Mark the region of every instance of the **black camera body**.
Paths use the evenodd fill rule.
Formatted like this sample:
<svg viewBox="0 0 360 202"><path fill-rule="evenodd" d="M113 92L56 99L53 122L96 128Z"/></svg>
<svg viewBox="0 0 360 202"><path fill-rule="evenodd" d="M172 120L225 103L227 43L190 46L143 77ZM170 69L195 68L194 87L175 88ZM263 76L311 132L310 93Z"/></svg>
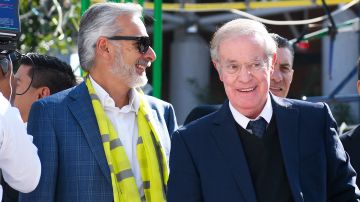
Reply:
<svg viewBox="0 0 360 202"><path fill-rule="evenodd" d="M21 26L19 14L19 0L0 0L0 53L6 52L4 53L10 52L16 50L17 43L19 39L21 32Z"/></svg>

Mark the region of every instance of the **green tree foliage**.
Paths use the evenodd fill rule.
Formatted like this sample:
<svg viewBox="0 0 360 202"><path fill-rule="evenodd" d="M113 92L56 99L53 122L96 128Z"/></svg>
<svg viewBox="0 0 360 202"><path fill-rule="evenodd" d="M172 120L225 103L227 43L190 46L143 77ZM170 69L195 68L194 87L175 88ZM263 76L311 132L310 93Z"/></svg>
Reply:
<svg viewBox="0 0 360 202"><path fill-rule="evenodd" d="M81 1L75 0L32 0L28 1L22 0L20 3L20 14L22 35L21 36L18 45L18 49L23 53L32 52L47 53L51 50L54 50L63 54L67 54L72 52L76 44L76 41L80 19L80 11Z"/></svg>

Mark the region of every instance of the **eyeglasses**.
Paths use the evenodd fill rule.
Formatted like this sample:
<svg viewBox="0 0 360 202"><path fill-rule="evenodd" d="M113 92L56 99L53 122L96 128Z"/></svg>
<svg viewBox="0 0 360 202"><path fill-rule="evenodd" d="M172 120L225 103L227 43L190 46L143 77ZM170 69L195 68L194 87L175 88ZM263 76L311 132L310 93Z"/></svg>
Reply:
<svg viewBox="0 0 360 202"><path fill-rule="evenodd" d="M234 74L240 71L244 67L246 68L247 72L251 73L255 73L260 71L261 70L265 69L266 65L268 64L268 60L258 60L260 61L255 61L248 63L243 64L243 65L235 63L236 64L229 64L222 66L225 72L229 74Z"/></svg>
<svg viewBox="0 0 360 202"><path fill-rule="evenodd" d="M137 47L139 51L141 54L145 54L148 50L150 46L151 42L149 37L147 36L135 37L137 36L111 36L113 37L108 37L109 40L129 40L136 41L137 43Z"/></svg>
<svg viewBox="0 0 360 202"><path fill-rule="evenodd" d="M30 61L31 65L31 67L29 71L31 71L31 75L30 79L31 79L29 84L26 89L19 92L17 91L21 90L17 88L16 91L16 95L23 95L29 90L33 83L35 73L36 69L34 67L35 65L31 58L27 55L21 55L21 58L25 60ZM17 71L20 65L20 61L18 61L17 67L15 72Z"/></svg>
<svg viewBox="0 0 360 202"><path fill-rule="evenodd" d="M31 79L29 84L26 89L19 92L18 93L19 89L17 87L16 91L16 95L24 95L29 90L33 83L35 72L35 70L33 69L29 70L32 71L31 75Z"/></svg>

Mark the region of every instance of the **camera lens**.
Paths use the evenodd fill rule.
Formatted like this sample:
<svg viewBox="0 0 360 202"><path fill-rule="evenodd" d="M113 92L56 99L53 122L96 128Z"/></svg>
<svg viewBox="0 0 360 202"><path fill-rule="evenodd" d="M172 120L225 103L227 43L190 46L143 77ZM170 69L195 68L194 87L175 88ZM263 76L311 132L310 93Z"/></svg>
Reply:
<svg viewBox="0 0 360 202"><path fill-rule="evenodd" d="M0 64L1 70L3 74L3 75L7 74L7 73L9 69L9 60L4 56L0 56Z"/></svg>

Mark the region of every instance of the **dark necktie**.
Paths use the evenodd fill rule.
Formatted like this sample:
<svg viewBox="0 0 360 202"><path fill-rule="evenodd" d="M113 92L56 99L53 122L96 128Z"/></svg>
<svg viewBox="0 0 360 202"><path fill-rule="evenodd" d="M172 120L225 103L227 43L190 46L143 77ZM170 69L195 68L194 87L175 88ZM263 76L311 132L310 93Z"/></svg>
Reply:
<svg viewBox="0 0 360 202"><path fill-rule="evenodd" d="M247 126L248 127L246 128L251 130L251 133L260 138L263 136L266 129L267 122L266 122L261 116L260 119L254 121L250 121Z"/></svg>

